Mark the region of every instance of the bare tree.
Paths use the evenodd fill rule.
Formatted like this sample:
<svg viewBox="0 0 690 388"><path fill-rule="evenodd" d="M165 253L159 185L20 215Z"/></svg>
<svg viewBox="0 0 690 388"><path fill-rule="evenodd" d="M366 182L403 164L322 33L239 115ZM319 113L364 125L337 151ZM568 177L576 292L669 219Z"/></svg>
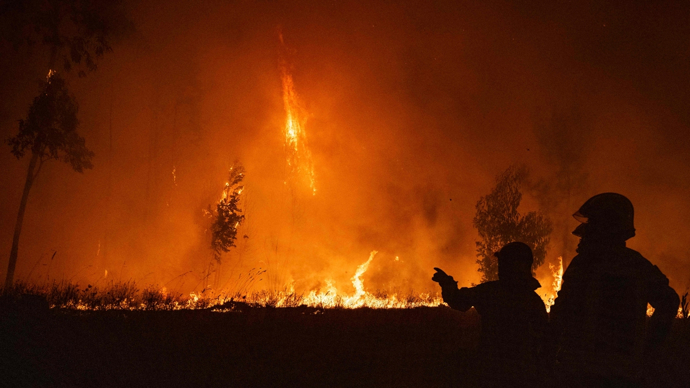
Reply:
<svg viewBox="0 0 690 388"><path fill-rule="evenodd" d="M476 247L479 267L478 271L482 273L482 282L498 280L498 263L494 253L506 244L515 241L520 241L530 246L534 255L533 271L544 262L552 228L551 221L539 212L529 212L523 216L519 213L518 208L522 199L521 186L527 178L528 174L527 168L523 166L512 166L496 177L496 184L491 193L480 198L476 205L476 214L472 223L479 233L480 241L476 241Z"/></svg>

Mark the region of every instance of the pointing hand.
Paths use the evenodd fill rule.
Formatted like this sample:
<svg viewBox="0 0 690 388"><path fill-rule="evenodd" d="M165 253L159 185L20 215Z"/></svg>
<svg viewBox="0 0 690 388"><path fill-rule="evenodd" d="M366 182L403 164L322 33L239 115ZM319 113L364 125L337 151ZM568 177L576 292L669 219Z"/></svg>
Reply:
<svg viewBox="0 0 690 388"><path fill-rule="evenodd" d="M445 273L442 269L435 267L436 273L433 275L432 280L439 283L442 287L449 286L457 286L457 282L453 279L453 277Z"/></svg>

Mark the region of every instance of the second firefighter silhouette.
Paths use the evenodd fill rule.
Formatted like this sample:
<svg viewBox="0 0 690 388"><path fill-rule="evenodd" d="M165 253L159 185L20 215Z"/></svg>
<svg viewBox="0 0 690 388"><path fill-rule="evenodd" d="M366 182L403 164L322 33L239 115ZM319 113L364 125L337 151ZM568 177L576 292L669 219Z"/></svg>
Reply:
<svg viewBox="0 0 690 388"><path fill-rule="evenodd" d="M538 356L548 319L544 303L535 291L541 285L532 275L533 254L531 250L525 243L513 242L506 245L497 253L499 280L488 282L469 288L458 288L455 279L437 267L432 279L440 284L444 301L452 308L462 311L466 311L474 306L481 317L482 326L479 352L481 359L480 381L483 386L525 386L533 383L538 373Z"/></svg>
<svg viewBox="0 0 690 388"><path fill-rule="evenodd" d="M572 232L581 239L577 249L578 254L572 261L563 276L563 284L551 312L551 333L547 353L557 354L561 379L564 386L582 387L641 386L644 361L652 361L668 333L679 306L679 298L662 272L638 252L626 247L626 241L635 235L633 206L629 199L617 193L603 193L590 198L573 216L582 223ZM648 323L646 314L648 302L656 309Z"/></svg>

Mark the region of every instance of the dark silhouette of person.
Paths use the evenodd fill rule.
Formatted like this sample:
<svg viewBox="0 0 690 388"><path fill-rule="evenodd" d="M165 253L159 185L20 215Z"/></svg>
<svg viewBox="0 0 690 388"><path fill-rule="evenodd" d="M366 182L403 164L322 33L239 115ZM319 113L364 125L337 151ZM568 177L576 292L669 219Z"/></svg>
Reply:
<svg viewBox="0 0 690 388"><path fill-rule="evenodd" d="M602 193L591 198L573 215L581 223L572 233L580 238L576 255L563 275L563 283L550 315L549 353L558 359L557 370L562 387L640 387L645 356L653 356L666 337L679 306L679 299L665 275L639 253L626 247L626 241L635 235L633 205L625 196L614 193ZM646 314L648 302L655 310L646 330Z"/></svg>
<svg viewBox="0 0 690 388"><path fill-rule="evenodd" d="M513 242L506 245L494 255L498 258L498 272L499 280L487 282L474 287L458 289L456 281L439 268L435 268L436 272L432 279L440 284L444 301L452 308L465 312L473 305L481 317L481 333L479 349L479 382L484 387L517 387L534 385L538 383L539 352L546 328L548 318L544 303L534 290L540 287L540 283L532 275L533 254L531 250L525 243Z"/></svg>

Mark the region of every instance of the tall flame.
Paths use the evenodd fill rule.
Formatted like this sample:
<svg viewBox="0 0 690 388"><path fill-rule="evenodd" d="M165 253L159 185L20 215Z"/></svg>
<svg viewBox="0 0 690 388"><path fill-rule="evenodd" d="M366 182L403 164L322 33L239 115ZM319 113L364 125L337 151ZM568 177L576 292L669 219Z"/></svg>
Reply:
<svg viewBox="0 0 690 388"><path fill-rule="evenodd" d="M355 274L352 279L352 283L356 290L355 294L352 299L359 300L365 293L363 286L363 282L360 277L368 270L369 265L372 261L375 255L379 252L375 250L370 253L369 259L358 267Z"/></svg>
<svg viewBox="0 0 690 388"><path fill-rule="evenodd" d="M378 252L375 250L370 253L368 260L357 267L355 274L350 280L351 280L356 292L352 295L340 295L332 280L326 279L326 290L320 292L312 291L300 300L307 306L322 307L333 307L356 308L365 306L372 308L406 308L422 306L439 306L442 302L440 295L432 295L424 293L418 295L413 299L408 296L399 297L397 294L376 296L364 290L364 286L362 276L368 270L369 266Z"/></svg>
<svg viewBox="0 0 690 388"><path fill-rule="evenodd" d="M552 286L553 290L552 294L550 296L546 295L543 296L543 300L545 304L547 312L550 312L551 308L555 302L556 297L557 297L562 285L563 269L562 257L558 257L558 262L556 265L552 264L549 264L549 269L551 270L553 278Z"/></svg>
<svg viewBox="0 0 690 388"><path fill-rule="evenodd" d="M305 129L306 117L299 103L298 97L295 91L294 82L287 63L284 60L281 64L281 72L283 96L284 107L286 114L286 119L284 131L285 137L285 147L287 154L287 164L290 174L299 179L306 179L314 196L316 193L316 182L311 152L308 146L306 133ZM284 41L281 33L280 37L281 43Z"/></svg>
<svg viewBox="0 0 690 388"><path fill-rule="evenodd" d="M562 284L563 270L562 257L558 256L558 265L549 264L549 267L552 272L554 279L552 284L555 295L560 291Z"/></svg>

